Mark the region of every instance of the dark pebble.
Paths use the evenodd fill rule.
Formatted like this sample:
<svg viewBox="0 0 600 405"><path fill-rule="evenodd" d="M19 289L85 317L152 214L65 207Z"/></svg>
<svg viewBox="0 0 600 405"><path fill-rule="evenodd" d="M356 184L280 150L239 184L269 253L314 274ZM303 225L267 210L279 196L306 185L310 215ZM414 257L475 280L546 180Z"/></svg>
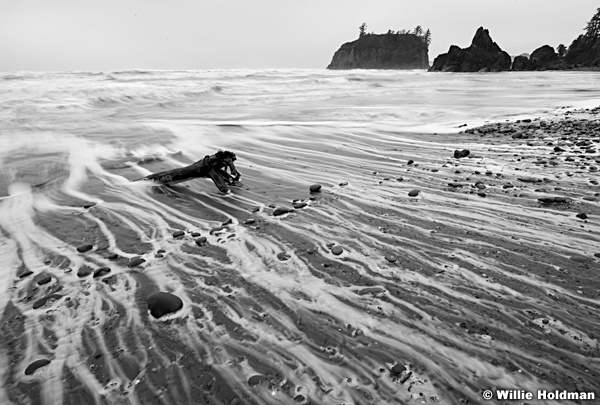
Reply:
<svg viewBox="0 0 600 405"><path fill-rule="evenodd" d="M388 262L393 263L395 263L397 261L397 257L393 255L386 255L385 258Z"/></svg>
<svg viewBox="0 0 600 405"><path fill-rule="evenodd" d="M233 224L233 220L234 219L230 218L228 220L222 223L222 226L224 226L228 225Z"/></svg>
<svg viewBox="0 0 600 405"><path fill-rule="evenodd" d="M340 185L338 186L343 187L348 185L348 182L342 182L338 184Z"/></svg>
<svg viewBox="0 0 600 405"><path fill-rule="evenodd" d="M576 215L577 218L583 219L587 219L588 217L586 213L581 212Z"/></svg>
<svg viewBox="0 0 600 405"><path fill-rule="evenodd" d="M101 277L109 273L112 270L108 267L100 267L102 268L98 268L95 272L94 270L93 278Z"/></svg>
<svg viewBox="0 0 600 405"><path fill-rule="evenodd" d="M320 192L322 186L319 184L314 184L309 187L310 192Z"/></svg>
<svg viewBox="0 0 600 405"><path fill-rule="evenodd" d="M41 273L36 276L35 279L38 285L43 285L48 283L52 280L51 276L45 273Z"/></svg>
<svg viewBox="0 0 600 405"><path fill-rule="evenodd" d="M94 248L92 244L84 244L86 245L82 245L78 247L77 246L77 251L81 253L87 252L88 251Z"/></svg>
<svg viewBox="0 0 600 405"><path fill-rule="evenodd" d="M566 197L556 196L554 197L544 197L538 198L538 201L544 204L562 204L569 203L570 199Z"/></svg>
<svg viewBox="0 0 600 405"><path fill-rule="evenodd" d="M399 375L403 373L405 371L405 367L399 364L395 364L391 369L391 373L395 375Z"/></svg>
<svg viewBox="0 0 600 405"><path fill-rule="evenodd" d="M248 385L252 387L253 387L259 384L265 379L263 376L259 375L252 375L248 380Z"/></svg>
<svg viewBox="0 0 600 405"><path fill-rule="evenodd" d="M297 202L299 203L294 203L293 206L294 209L299 209L303 208L307 206L307 203L303 202Z"/></svg>
<svg viewBox="0 0 600 405"><path fill-rule="evenodd" d="M598 258L600 258L600 253L595 253L594 256Z"/></svg>
<svg viewBox="0 0 600 405"><path fill-rule="evenodd" d="M128 264L128 267L135 267L140 265L146 261L142 258L143 257L138 256L137 257L131 258Z"/></svg>
<svg viewBox="0 0 600 405"><path fill-rule="evenodd" d="M481 197L486 197L487 195L485 192L481 191L480 191L476 194Z"/></svg>
<svg viewBox="0 0 600 405"><path fill-rule="evenodd" d="M177 311L183 307L183 301L177 296L169 293L163 292L157 292L149 295L147 299L147 303L148 309L154 318L159 318L165 315L173 313Z"/></svg>
<svg viewBox="0 0 600 405"><path fill-rule="evenodd" d="M85 277L93 273L94 271L92 268L86 265L82 265L78 270L77 275L79 277Z"/></svg>
<svg viewBox="0 0 600 405"><path fill-rule="evenodd" d="M113 253L111 254L107 257L107 259L112 261L117 260L119 256L117 255L119 254Z"/></svg>
<svg viewBox="0 0 600 405"><path fill-rule="evenodd" d="M337 245L331 248L331 252L335 255L339 255L343 252L343 248L341 246Z"/></svg>
<svg viewBox="0 0 600 405"><path fill-rule="evenodd" d="M466 149L462 150L455 150L454 153L454 157L458 159L465 157L467 157L470 153L470 151Z"/></svg>
<svg viewBox="0 0 600 405"><path fill-rule="evenodd" d="M63 296L59 294L51 294L36 300L33 304L33 309L37 309L43 306L51 299L56 300L60 299Z"/></svg>
<svg viewBox="0 0 600 405"><path fill-rule="evenodd" d="M84 205L83 206L84 209L88 209L95 206L96 204L93 203L89 203Z"/></svg>
<svg viewBox="0 0 600 405"><path fill-rule="evenodd" d="M222 227L216 227L214 228L213 228L208 232L212 235L216 233L218 233L224 231L224 228Z"/></svg>
<svg viewBox="0 0 600 405"><path fill-rule="evenodd" d="M415 197L419 195L419 190L415 189L414 189L410 191L409 190L408 196L413 197Z"/></svg>
<svg viewBox="0 0 600 405"><path fill-rule="evenodd" d="M283 252L281 252L277 254L277 256L278 260L283 261L289 260L290 256Z"/></svg>
<svg viewBox="0 0 600 405"><path fill-rule="evenodd" d="M201 236L202 235L198 232L192 232L191 235L192 237L196 238Z"/></svg>
<svg viewBox="0 0 600 405"><path fill-rule="evenodd" d="M475 182L475 187L477 187L479 189L484 189L486 188L485 184L481 182L477 182L476 184Z"/></svg>
<svg viewBox="0 0 600 405"><path fill-rule="evenodd" d="M25 371L25 375L32 375L36 370L49 364L51 360L45 359L40 359L31 363L26 367Z"/></svg>
<svg viewBox="0 0 600 405"><path fill-rule="evenodd" d="M408 160L407 165L412 165L414 162L414 160Z"/></svg>
<svg viewBox="0 0 600 405"><path fill-rule="evenodd" d="M163 258L164 256L163 254L159 253L158 253L153 257L158 258Z"/></svg>
<svg viewBox="0 0 600 405"><path fill-rule="evenodd" d="M276 207L272 214L274 216L279 216L288 213L293 212L293 209L292 209L285 207Z"/></svg>
<svg viewBox="0 0 600 405"><path fill-rule="evenodd" d="M248 219L243 223L247 225L253 224L257 221L256 220L252 218Z"/></svg>
<svg viewBox="0 0 600 405"><path fill-rule="evenodd" d="M207 238L205 237L201 237L195 240L196 245L200 246L207 242Z"/></svg>
<svg viewBox="0 0 600 405"><path fill-rule="evenodd" d="M183 231L177 231L172 234L172 236L175 238L179 238L184 236L185 234L185 232Z"/></svg>

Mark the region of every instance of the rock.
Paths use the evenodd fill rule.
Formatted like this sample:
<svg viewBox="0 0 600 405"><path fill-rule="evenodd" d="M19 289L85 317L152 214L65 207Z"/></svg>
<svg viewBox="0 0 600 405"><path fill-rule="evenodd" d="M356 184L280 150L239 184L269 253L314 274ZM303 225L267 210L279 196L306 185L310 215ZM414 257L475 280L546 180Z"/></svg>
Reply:
<svg viewBox="0 0 600 405"><path fill-rule="evenodd" d="M551 196L549 197L544 197L538 198L538 201L542 203L543 204L565 204L570 202L570 199L566 197L558 196Z"/></svg>
<svg viewBox="0 0 600 405"><path fill-rule="evenodd" d="M449 187L458 188L464 187L462 186L464 185L456 182L449 182L451 183L447 183Z"/></svg>
<svg viewBox="0 0 600 405"><path fill-rule="evenodd" d="M469 150L465 149L461 150L455 150L454 153L454 158L458 159L469 156L470 152Z"/></svg>
<svg viewBox="0 0 600 405"><path fill-rule="evenodd" d="M81 253L87 252L88 251L94 248L92 244L85 244L78 247L77 246L77 251Z"/></svg>
<svg viewBox="0 0 600 405"><path fill-rule="evenodd" d="M320 184L314 184L309 187L310 192L313 193L320 192L322 187Z"/></svg>
<svg viewBox="0 0 600 405"><path fill-rule="evenodd" d="M398 375L402 374L405 370L405 367L399 364L395 364L390 370L392 374L397 376Z"/></svg>
<svg viewBox="0 0 600 405"><path fill-rule="evenodd" d="M175 238L179 238L184 236L185 234L185 232L183 231L177 231L172 234L172 236Z"/></svg>
<svg viewBox="0 0 600 405"><path fill-rule="evenodd" d="M201 236L201 233L197 232L192 232L191 235L191 237L196 238Z"/></svg>
<svg viewBox="0 0 600 405"><path fill-rule="evenodd" d="M139 256L132 258L129 260L128 267L132 268L140 265L146 261L141 257Z"/></svg>
<svg viewBox="0 0 600 405"><path fill-rule="evenodd" d="M554 152L565 152L566 150L558 146L554 147Z"/></svg>
<svg viewBox="0 0 600 405"><path fill-rule="evenodd" d="M539 48L538 48L531 53L529 60L530 61L529 70L559 70L567 68L567 64L561 59L555 51L554 48L548 45L545 45Z"/></svg>
<svg viewBox="0 0 600 405"><path fill-rule="evenodd" d="M429 69L428 44L418 36L413 34L364 34L354 41L343 44L335 53L327 69Z"/></svg>
<svg viewBox="0 0 600 405"><path fill-rule="evenodd" d="M272 214L274 216L279 216L288 213L293 212L293 209L285 207L276 207Z"/></svg>
<svg viewBox="0 0 600 405"><path fill-rule="evenodd" d="M112 270L108 267L99 267L93 274L93 278L96 278L101 277L109 273Z"/></svg>
<svg viewBox="0 0 600 405"><path fill-rule="evenodd" d="M577 218L584 219L584 220L588 218L587 214L582 212L576 215Z"/></svg>
<svg viewBox="0 0 600 405"><path fill-rule="evenodd" d="M155 318L159 318L165 315L173 313L179 310L183 307L183 301L177 296L173 294L164 292L158 292L150 294L147 298L147 305L151 315Z"/></svg>
<svg viewBox="0 0 600 405"><path fill-rule="evenodd" d="M293 206L294 209L299 209L303 208L307 206L307 203L305 202L297 202L299 203L294 203Z"/></svg>
<svg viewBox="0 0 600 405"><path fill-rule="evenodd" d="M37 300L33 303L33 309L37 309L43 307L50 300L57 300L63 297L59 294L50 294Z"/></svg>
<svg viewBox="0 0 600 405"><path fill-rule="evenodd" d="M46 273L41 273L37 275L36 276L34 279L38 286L39 285L43 285L48 283L52 280L51 276Z"/></svg>
<svg viewBox="0 0 600 405"><path fill-rule="evenodd" d="M391 263L395 263L397 261L397 257L394 255L389 254L391 255L385 255L385 260L386 260Z"/></svg>
<svg viewBox="0 0 600 405"><path fill-rule="evenodd" d="M537 182L541 182L543 180L534 177L530 177L520 176L522 177L517 177L517 180L524 182L533 183Z"/></svg>
<svg viewBox="0 0 600 405"><path fill-rule="evenodd" d="M420 191L416 189L412 189L414 190L409 191L408 196L413 197L414 197L418 196Z"/></svg>
<svg viewBox="0 0 600 405"><path fill-rule="evenodd" d="M341 187L344 187L348 185L348 182L343 182L339 183L340 188Z"/></svg>
<svg viewBox="0 0 600 405"><path fill-rule="evenodd" d="M250 218L244 221L245 226L246 225L254 224L257 221L255 220L256 219Z"/></svg>
<svg viewBox="0 0 600 405"><path fill-rule="evenodd" d="M251 387L253 387L259 384L266 379L261 375L254 375L248 378L248 385Z"/></svg>
<svg viewBox="0 0 600 405"><path fill-rule="evenodd" d="M485 192L481 191L476 193L478 194L477 195L481 197L486 197L487 195Z"/></svg>
<svg viewBox="0 0 600 405"><path fill-rule="evenodd" d="M343 248L341 246L337 245L336 245L331 248L331 252L335 255L339 255L343 252Z"/></svg>
<svg viewBox="0 0 600 405"><path fill-rule="evenodd" d="M530 61L527 55L519 55L514 58L511 69L514 71L528 71L532 70Z"/></svg>
<svg viewBox="0 0 600 405"><path fill-rule="evenodd" d="M211 229L209 232L210 235L212 235L224 232L226 230L221 226L212 228Z"/></svg>
<svg viewBox="0 0 600 405"><path fill-rule="evenodd" d="M491 38L487 29L480 27L477 31L473 39L470 47L462 49L452 44L447 54L442 54L435 58L432 67L428 70L434 72L438 71L449 72L473 72L486 71L491 72L506 71L510 69L511 65L511 57L498 46Z"/></svg>
<svg viewBox="0 0 600 405"><path fill-rule="evenodd" d="M484 183L479 181L475 183L475 187L481 190L481 189L485 189L486 187Z"/></svg>
<svg viewBox="0 0 600 405"><path fill-rule="evenodd" d="M36 370L49 364L51 360L45 359L40 359L31 363L26 367L25 371L25 375L32 375Z"/></svg>
<svg viewBox="0 0 600 405"><path fill-rule="evenodd" d="M92 268L86 265L83 265L78 269L77 276L81 278L84 277L85 277L93 273L94 271Z"/></svg>
<svg viewBox="0 0 600 405"><path fill-rule="evenodd" d="M288 260L291 256L283 252L281 252L277 254L277 256L278 260L283 261L284 261Z"/></svg>
<svg viewBox="0 0 600 405"><path fill-rule="evenodd" d="M514 139L522 139L524 137L522 133L516 133L511 136Z"/></svg>
<svg viewBox="0 0 600 405"><path fill-rule="evenodd" d="M200 246L206 243L207 242L207 238L205 237L201 237L195 240L196 245Z"/></svg>
<svg viewBox="0 0 600 405"><path fill-rule="evenodd" d="M107 255L107 259L112 261L117 260L119 256L117 255L119 254L114 253Z"/></svg>
<svg viewBox="0 0 600 405"><path fill-rule="evenodd" d="M407 163L407 165L412 165L414 162L414 160L410 159L412 160L408 160Z"/></svg>

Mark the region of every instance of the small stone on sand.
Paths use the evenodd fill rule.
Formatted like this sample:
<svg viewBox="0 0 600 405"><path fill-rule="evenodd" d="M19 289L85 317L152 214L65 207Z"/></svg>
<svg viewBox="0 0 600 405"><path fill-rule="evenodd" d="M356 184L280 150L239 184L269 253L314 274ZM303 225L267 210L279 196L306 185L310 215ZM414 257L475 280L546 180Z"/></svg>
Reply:
<svg viewBox="0 0 600 405"><path fill-rule="evenodd" d="M185 232L183 231L177 231L172 234L172 236L175 238L179 238L184 236L185 234Z"/></svg>
<svg viewBox="0 0 600 405"><path fill-rule="evenodd" d="M91 244L84 244L86 245L82 245L78 247L77 246L77 251L81 253L87 252L93 248L93 245Z"/></svg>
<svg viewBox="0 0 600 405"><path fill-rule="evenodd" d="M293 209L292 209L285 207L276 207L272 214L274 216L279 216L288 213L293 212Z"/></svg>
<svg viewBox="0 0 600 405"><path fill-rule="evenodd" d="M244 224L248 225L253 224L257 221L256 220L252 218L247 219L244 223Z"/></svg>
<svg viewBox="0 0 600 405"><path fill-rule="evenodd" d="M101 267L94 271L93 278L95 278L103 276L109 273L112 270L108 267Z"/></svg>
<svg viewBox="0 0 600 405"><path fill-rule="evenodd" d="M307 206L307 203L305 202L297 202L299 203L294 203L293 206L294 209L299 209L303 208Z"/></svg>
<svg viewBox="0 0 600 405"><path fill-rule="evenodd" d="M319 184L314 184L309 187L310 192L320 192L322 186Z"/></svg>
<svg viewBox="0 0 600 405"><path fill-rule="evenodd" d="M135 267L140 265L146 261L142 258L143 257L138 256L137 257L131 258L128 264L128 267Z"/></svg>
<svg viewBox="0 0 600 405"><path fill-rule="evenodd" d="M576 215L577 218L583 219L587 219L588 217L586 213L581 212Z"/></svg>
<svg viewBox="0 0 600 405"><path fill-rule="evenodd" d="M151 315L155 318L159 318L165 315L173 313L177 311L183 307L183 301L177 296L170 293L162 292L157 292L149 295L147 299L147 305Z"/></svg>
<svg viewBox="0 0 600 405"><path fill-rule="evenodd" d="M419 190L415 189L414 189L410 191L409 190L408 196L413 197L415 197L419 195Z"/></svg>
<svg viewBox="0 0 600 405"><path fill-rule="evenodd" d="M31 363L26 367L25 371L25 375L31 375L38 369L45 366L50 363L50 360L46 359L40 359Z"/></svg>
<svg viewBox="0 0 600 405"><path fill-rule="evenodd" d="M341 246L337 245L331 248L331 252L335 255L339 255L343 252L343 248Z"/></svg>
<svg viewBox="0 0 600 405"><path fill-rule="evenodd" d="M395 263L397 261L397 257L393 255L386 255L385 258L388 262L393 263Z"/></svg>
<svg viewBox="0 0 600 405"><path fill-rule="evenodd" d="M196 245L200 246L207 242L207 238L205 237L201 237L195 240Z"/></svg>

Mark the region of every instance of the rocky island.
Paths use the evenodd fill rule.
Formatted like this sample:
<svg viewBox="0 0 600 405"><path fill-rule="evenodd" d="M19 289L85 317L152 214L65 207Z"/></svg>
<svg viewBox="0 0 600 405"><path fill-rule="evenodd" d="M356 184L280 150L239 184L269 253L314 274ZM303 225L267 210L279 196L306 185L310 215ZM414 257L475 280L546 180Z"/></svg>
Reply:
<svg viewBox="0 0 600 405"><path fill-rule="evenodd" d="M428 48L429 36L419 35L418 29L416 33L399 32L394 34L391 30L386 34L367 34L361 31L361 35L357 40L343 44L335 53L327 69L341 70L346 69L429 69Z"/></svg>

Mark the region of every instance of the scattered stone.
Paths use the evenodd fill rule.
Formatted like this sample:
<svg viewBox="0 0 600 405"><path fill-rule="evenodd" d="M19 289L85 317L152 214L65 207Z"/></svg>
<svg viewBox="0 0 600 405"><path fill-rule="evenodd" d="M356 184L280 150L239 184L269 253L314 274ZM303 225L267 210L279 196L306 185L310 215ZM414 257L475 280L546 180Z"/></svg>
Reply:
<svg viewBox="0 0 600 405"><path fill-rule="evenodd" d="M461 150L455 150L454 153L454 158L458 159L469 156L470 152L469 150L465 149Z"/></svg>
<svg viewBox="0 0 600 405"><path fill-rule="evenodd" d="M554 152L565 152L566 150L558 146L554 147Z"/></svg>
<svg viewBox="0 0 600 405"><path fill-rule="evenodd" d="M286 252L281 252L277 254L277 256L278 260L282 261L286 261L286 260L290 259L291 256L285 253Z"/></svg>
<svg viewBox="0 0 600 405"><path fill-rule="evenodd" d="M336 245L331 248L331 252L335 255L339 255L343 252L343 248L341 246L337 245Z"/></svg>
<svg viewBox="0 0 600 405"><path fill-rule="evenodd" d="M449 184L448 182L448 186L455 188L459 188L463 187L463 184L462 184L455 182L450 182Z"/></svg>
<svg viewBox="0 0 600 405"><path fill-rule="evenodd" d="M94 248L92 244L84 244L86 245L82 245L78 247L77 246L77 251L81 253L87 252L88 251Z"/></svg>
<svg viewBox="0 0 600 405"><path fill-rule="evenodd" d="M543 180L533 177L517 177L518 180L524 182L533 183L537 182L541 182Z"/></svg>
<svg viewBox="0 0 600 405"><path fill-rule="evenodd" d="M63 297L59 294L50 294L37 300L33 303L33 309L37 309L43 307L50 300L57 300Z"/></svg>
<svg viewBox="0 0 600 405"><path fill-rule="evenodd" d="M33 279L36 281L38 285L43 285L48 283L52 280L51 276L45 273L40 273Z"/></svg>
<svg viewBox="0 0 600 405"><path fill-rule="evenodd" d="M192 232L191 235L192 237L196 238L201 236L201 233L197 232Z"/></svg>
<svg viewBox="0 0 600 405"><path fill-rule="evenodd" d="M230 218L228 220L222 223L222 226L224 226L228 225L233 224L233 220L234 219Z"/></svg>
<svg viewBox="0 0 600 405"><path fill-rule="evenodd" d="M158 253L153 257L158 258L163 258L164 256L163 254L159 253Z"/></svg>
<svg viewBox="0 0 600 405"><path fill-rule="evenodd" d="M481 191L476 194L481 197L486 197L487 195L485 192Z"/></svg>
<svg viewBox="0 0 600 405"><path fill-rule="evenodd" d="M338 185L341 187L344 187L348 185L348 182L342 182Z"/></svg>
<svg viewBox="0 0 600 405"><path fill-rule="evenodd" d="M565 204L570 202L570 199L566 197L558 196L549 197L544 197L538 198L538 201L544 204Z"/></svg>
<svg viewBox="0 0 600 405"><path fill-rule="evenodd" d="M223 232L226 230L222 227L215 227L210 230L209 233L211 235Z"/></svg>
<svg viewBox="0 0 600 405"><path fill-rule="evenodd" d="M25 371L25 375L32 375L36 370L49 364L51 360L45 359L40 359L31 363L26 367Z"/></svg>
<svg viewBox="0 0 600 405"><path fill-rule="evenodd" d="M83 207L84 209L88 209L95 206L97 204L91 203L86 203L88 204L84 204Z"/></svg>
<svg viewBox="0 0 600 405"><path fill-rule="evenodd" d="M254 224L256 221L255 219L251 218L247 219L244 223L246 225Z"/></svg>
<svg viewBox="0 0 600 405"><path fill-rule="evenodd" d="M310 186L309 190L313 193L320 192L322 187L320 184L314 184Z"/></svg>
<svg viewBox="0 0 600 405"><path fill-rule="evenodd" d="M300 209L306 207L308 204L305 202L296 202L298 203L294 203L293 206L294 209Z"/></svg>
<svg viewBox="0 0 600 405"><path fill-rule="evenodd" d="M479 189L485 189L486 187L484 183L479 181L475 183L475 187Z"/></svg>
<svg viewBox="0 0 600 405"><path fill-rule="evenodd" d="M276 207L272 214L274 216L279 216L288 213L293 212L293 209L285 207Z"/></svg>
<svg viewBox="0 0 600 405"><path fill-rule="evenodd" d="M408 160L407 165L412 165L414 162L414 160Z"/></svg>
<svg viewBox="0 0 600 405"><path fill-rule="evenodd" d="M119 256L117 255L119 254L114 253L110 254L107 258L107 259L112 261L117 260Z"/></svg>
<svg viewBox="0 0 600 405"><path fill-rule="evenodd" d="M77 275L78 277L82 278L87 276L93 273L94 271L91 267L86 265L82 265L78 270Z"/></svg>
<svg viewBox="0 0 600 405"><path fill-rule="evenodd" d="M99 267L93 274L93 278L96 278L101 277L109 273L112 270L108 267Z"/></svg>
<svg viewBox="0 0 600 405"><path fill-rule="evenodd" d="M179 238L184 236L185 234L185 232L183 231L177 231L172 234L172 236L175 238Z"/></svg>
<svg viewBox="0 0 600 405"><path fill-rule="evenodd" d="M201 246L207 242L207 238L203 236L195 240L196 245Z"/></svg>
<svg viewBox="0 0 600 405"><path fill-rule="evenodd" d="M394 255L393 255L389 254L391 255L386 255L385 258L388 262L393 263L395 263L397 261L397 257Z"/></svg>
<svg viewBox="0 0 600 405"><path fill-rule="evenodd" d="M137 257L131 258L128 264L128 267L132 268L140 265L146 261L142 258L143 257L138 256Z"/></svg>
<svg viewBox="0 0 600 405"><path fill-rule="evenodd" d="M159 318L165 315L173 313L179 310L183 307L183 301L177 296L173 294L164 292L157 292L150 294L147 298L147 305L151 315L155 318Z"/></svg>
<svg viewBox="0 0 600 405"><path fill-rule="evenodd" d="M576 215L577 218L584 219L584 220L588 218L587 214L582 212Z"/></svg>
<svg viewBox="0 0 600 405"><path fill-rule="evenodd" d="M413 197L415 197L419 195L419 190L415 189L414 189L410 191L409 190L408 196Z"/></svg>
<svg viewBox="0 0 600 405"><path fill-rule="evenodd" d="M252 375L248 380L248 385L251 387L253 387L261 383L266 378L261 375Z"/></svg>

